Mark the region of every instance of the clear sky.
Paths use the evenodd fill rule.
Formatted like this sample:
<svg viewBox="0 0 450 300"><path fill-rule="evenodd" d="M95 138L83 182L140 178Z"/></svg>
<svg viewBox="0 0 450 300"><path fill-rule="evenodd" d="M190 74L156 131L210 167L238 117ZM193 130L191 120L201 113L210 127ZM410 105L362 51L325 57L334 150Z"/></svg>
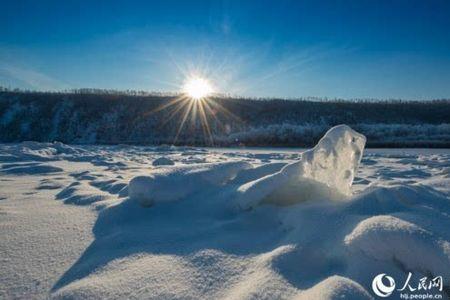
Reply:
<svg viewBox="0 0 450 300"><path fill-rule="evenodd" d="M87 87L155 91L178 91L186 77L194 74L208 78L218 92L257 97L294 97L308 96L353 98L393 98L416 99L450 98L450 1L421 0L389 1L376 0L332 1L263 1L219 1L180 0L148 1L0 0L0 86L49 90Z"/></svg>

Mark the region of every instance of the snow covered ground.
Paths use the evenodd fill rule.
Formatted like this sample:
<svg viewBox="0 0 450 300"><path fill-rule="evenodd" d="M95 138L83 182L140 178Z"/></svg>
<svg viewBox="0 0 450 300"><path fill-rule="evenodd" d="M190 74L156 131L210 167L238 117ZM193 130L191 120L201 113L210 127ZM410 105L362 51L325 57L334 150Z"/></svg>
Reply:
<svg viewBox="0 0 450 300"><path fill-rule="evenodd" d="M300 188L293 187L293 171L286 171L285 165L309 160L297 150L249 149L211 149L162 146L158 147L110 146L70 146L58 143L25 142L18 144L0 144L0 299L31 298L81 299L86 298L122 299L368 299L377 298L372 288L372 281L376 275L384 273L395 279L397 286L391 297L397 300L408 274L412 272L411 287L417 287L420 278L443 277L443 291L431 290L446 299L450 292L450 150L400 149L366 150L354 175L346 172L333 179L309 170L327 168L326 155L318 166L295 171L296 178L306 178ZM324 184L336 191L329 183L334 180L341 186L355 175L351 191L342 190L337 193L317 193L316 183Z"/></svg>

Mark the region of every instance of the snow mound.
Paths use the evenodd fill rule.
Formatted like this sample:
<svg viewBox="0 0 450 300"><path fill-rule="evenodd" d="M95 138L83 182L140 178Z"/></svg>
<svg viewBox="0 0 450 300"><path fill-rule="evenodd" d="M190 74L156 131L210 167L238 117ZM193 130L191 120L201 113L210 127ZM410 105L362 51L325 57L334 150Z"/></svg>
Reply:
<svg viewBox="0 0 450 300"><path fill-rule="evenodd" d="M303 153L299 161L287 165L278 172L242 185L239 189L240 195L234 203L242 209L248 209L263 203L270 203L284 205L315 199L341 199L351 194L351 188L355 174L363 154L366 138L346 125L340 125L332 128L325 134L315 147Z"/></svg>
<svg viewBox="0 0 450 300"><path fill-rule="evenodd" d="M6 174L23 175L37 175L55 173L61 172L64 170L61 168L49 165L34 163L30 163L32 164L15 164L3 165L0 169L0 174L2 173Z"/></svg>
<svg viewBox="0 0 450 300"><path fill-rule="evenodd" d="M111 196L108 194L95 189L88 184L83 183L79 182L74 182L65 188L61 190L57 195L56 193L56 199L61 200L66 204L85 205L93 204L99 202L110 200Z"/></svg>
<svg viewBox="0 0 450 300"><path fill-rule="evenodd" d="M128 191L130 198L137 201L143 206L149 206L156 202L169 202L179 200L198 191L206 189L213 186L219 186L224 184L235 178L239 171L247 169L251 167L250 163L242 162L226 162L228 163L208 164L199 164L194 167L174 167L162 172L153 174L149 176L137 176L131 180L128 187Z"/></svg>
<svg viewBox="0 0 450 300"><path fill-rule="evenodd" d="M165 157L160 157L156 159L155 159L152 164L154 166L170 165L174 165L175 163L171 160Z"/></svg>
<svg viewBox="0 0 450 300"><path fill-rule="evenodd" d="M296 297L292 300L300 300L317 299L326 300L349 299L355 299L353 300L362 299L374 299L361 285L347 278L340 276L334 275L324 280L313 287L301 293Z"/></svg>
<svg viewBox="0 0 450 300"><path fill-rule="evenodd" d="M287 164L285 163L268 163L252 168L243 170L238 173L236 177L233 181L233 183L237 183L241 184L246 183L276 172L281 171L279 170Z"/></svg>
<svg viewBox="0 0 450 300"><path fill-rule="evenodd" d="M426 274L440 275L446 278L450 278L450 243L435 237L432 233L417 225L392 216L382 215L366 219L359 223L350 234L345 237L345 243L351 252L361 252L368 256L377 260L398 261L409 270L414 270Z"/></svg>

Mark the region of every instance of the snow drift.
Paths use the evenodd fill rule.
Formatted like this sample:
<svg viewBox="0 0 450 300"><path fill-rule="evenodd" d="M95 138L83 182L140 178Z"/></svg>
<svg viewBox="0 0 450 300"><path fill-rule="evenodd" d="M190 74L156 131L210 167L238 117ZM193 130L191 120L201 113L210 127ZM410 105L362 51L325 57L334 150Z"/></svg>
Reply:
<svg viewBox="0 0 450 300"><path fill-rule="evenodd" d="M217 186L224 185L236 176L239 171L251 168L250 164L243 162L228 162L230 163L210 164L200 164L193 167L175 167L166 172L155 173L150 176L139 176L132 179L129 184L128 189L130 198L136 200L143 206L149 206L156 202L166 202L178 200L202 189L206 189L211 186Z"/></svg>
<svg viewBox="0 0 450 300"><path fill-rule="evenodd" d="M313 149L304 152L298 161L284 166L280 171L265 175L237 187L238 192L234 200L235 204L242 209L248 209L262 203L271 203L281 205L290 204L310 199L328 198L337 199L351 195L351 186L357 169L362 157L366 140L364 136L345 125L339 125L330 129ZM170 169L163 173L158 173L147 176L139 176L132 179L129 184L129 197L144 206L148 206L156 202L164 202L178 200L201 189L206 189L211 185L216 186L225 184L240 174L251 168L250 164L243 162L230 162L228 163L199 165L195 167L182 168L176 167Z"/></svg>

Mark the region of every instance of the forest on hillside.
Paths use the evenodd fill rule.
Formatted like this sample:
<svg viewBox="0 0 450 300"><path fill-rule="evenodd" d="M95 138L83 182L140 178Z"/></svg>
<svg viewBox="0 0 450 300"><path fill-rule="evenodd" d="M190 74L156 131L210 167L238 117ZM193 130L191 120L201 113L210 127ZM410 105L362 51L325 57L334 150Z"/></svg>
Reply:
<svg viewBox="0 0 450 300"><path fill-rule="evenodd" d="M2 89L0 93L0 142L13 142L30 141L49 142L58 141L66 143L87 144L136 144L155 145L166 144L208 146L291 146L304 147L314 145L329 127L339 124L348 124L368 137L368 147L450 147L450 100L413 101L397 100L369 100L307 99L288 100L282 99L250 99L219 96L193 103L179 95L151 94L129 91L123 92L87 89L65 92L35 92L11 91Z"/></svg>

